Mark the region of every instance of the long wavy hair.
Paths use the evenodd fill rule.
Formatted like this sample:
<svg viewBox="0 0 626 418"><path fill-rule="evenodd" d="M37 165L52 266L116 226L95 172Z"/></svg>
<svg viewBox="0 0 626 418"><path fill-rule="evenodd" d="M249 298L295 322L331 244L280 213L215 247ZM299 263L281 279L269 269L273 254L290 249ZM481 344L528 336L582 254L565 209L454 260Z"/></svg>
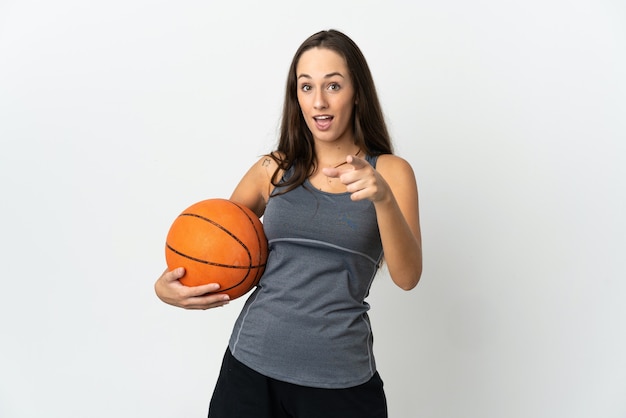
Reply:
<svg viewBox="0 0 626 418"><path fill-rule="evenodd" d="M305 122L297 96L297 79L296 68L303 53L316 47L329 49L337 53L345 59L355 92L355 103L352 116L353 130L355 143L369 155L393 154L392 143L386 125L372 76L366 60L358 46L346 35L336 30L319 31L304 41L297 50L292 60L287 79L279 141L276 151L270 155L277 162L278 166L271 179L273 185L284 187L280 194L285 193L301 185L316 169L316 153L312 134ZM286 179L279 174L291 169L294 171Z"/></svg>

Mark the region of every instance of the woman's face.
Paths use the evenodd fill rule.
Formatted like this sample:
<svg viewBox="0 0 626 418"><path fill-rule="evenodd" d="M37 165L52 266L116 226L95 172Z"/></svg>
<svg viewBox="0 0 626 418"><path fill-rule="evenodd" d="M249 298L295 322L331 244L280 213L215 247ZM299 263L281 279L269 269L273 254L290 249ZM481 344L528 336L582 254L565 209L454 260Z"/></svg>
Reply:
<svg viewBox="0 0 626 418"><path fill-rule="evenodd" d="M301 56L296 67L297 87L297 97L306 123L316 141L330 142L348 140L353 143L352 120L352 115L355 99L354 87L351 80L345 59L337 53L329 49L316 47L304 52Z"/></svg>

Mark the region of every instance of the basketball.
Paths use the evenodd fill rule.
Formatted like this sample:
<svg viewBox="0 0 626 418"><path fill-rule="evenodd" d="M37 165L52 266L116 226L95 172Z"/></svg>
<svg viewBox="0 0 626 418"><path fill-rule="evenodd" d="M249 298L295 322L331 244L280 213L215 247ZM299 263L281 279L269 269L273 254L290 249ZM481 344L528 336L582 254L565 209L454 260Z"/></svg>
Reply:
<svg viewBox="0 0 626 418"><path fill-rule="evenodd" d="M209 283L219 283L221 288L216 293L227 293L232 300L242 296L256 286L265 268L268 252L267 242L261 221L249 208L226 199L207 199L194 204L182 212L173 222L167 235L165 252L167 265L170 270L183 266L187 272L180 280L185 286L196 286Z"/></svg>

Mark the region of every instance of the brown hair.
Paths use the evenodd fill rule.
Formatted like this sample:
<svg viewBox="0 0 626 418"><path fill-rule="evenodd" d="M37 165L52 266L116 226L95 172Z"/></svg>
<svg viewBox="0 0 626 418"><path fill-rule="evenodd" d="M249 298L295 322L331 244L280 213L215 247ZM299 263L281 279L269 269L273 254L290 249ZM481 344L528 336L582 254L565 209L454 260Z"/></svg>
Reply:
<svg viewBox="0 0 626 418"><path fill-rule="evenodd" d="M272 178L272 185L285 187L284 193L302 184L315 170L316 158L313 137L303 117L297 96L297 80L296 69L300 58L304 52L316 47L330 49L345 58L355 92L355 105L353 113L353 128L355 144L364 149L368 155L392 154L393 149L371 73L365 58L357 45L346 35L336 30L319 31L304 41L297 50L291 62L287 79L279 141L276 153L271 154L279 166ZM278 178L281 171L286 171L293 168L293 173L287 178Z"/></svg>

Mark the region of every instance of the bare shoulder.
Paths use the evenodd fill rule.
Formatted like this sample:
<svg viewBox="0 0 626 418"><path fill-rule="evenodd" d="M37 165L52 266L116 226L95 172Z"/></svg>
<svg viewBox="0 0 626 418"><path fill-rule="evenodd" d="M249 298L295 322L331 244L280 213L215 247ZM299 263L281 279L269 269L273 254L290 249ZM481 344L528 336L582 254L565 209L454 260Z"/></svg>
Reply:
<svg viewBox="0 0 626 418"><path fill-rule="evenodd" d="M243 204L253 210L259 217L264 213L265 206L273 189L272 181L272 177L278 168L278 160L275 154L268 154L259 158L249 169L239 182L232 194L230 199L239 203Z"/></svg>
<svg viewBox="0 0 626 418"><path fill-rule="evenodd" d="M258 185L267 185L278 168L278 163L279 159L277 158L278 154L272 153L261 156L250 168L244 177L244 179L247 177Z"/></svg>
<svg viewBox="0 0 626 418"><path fill-rule="evenodd" d="M278 163L282 158L282 154L277 152L273 152L262 156L258 162L259 162L264 171L271 170L272 175L278 168Z"/></svg>
<svg viewBox="0 0 626 418"><path fill-rule="evenodd" d="M396 155L390 154L383 154L378 157L376 169L387 181L394 182L396 180L402 182L411 179L414 183L415 179L415 175L412 167L408 161Z"/></svg>
<svg viewBox="0 0 626 418"><path fill-rule="evenodd" d="M273 177L280 178L282 172L279 168L279 163L282 159L281 153L275 152L262 156L258 161L252 169L256 169L258 175L262 182L266 184L267 187L273 188L272 183Z"/></svg>
<svg viewBox="0 0 626 418"><path fill-rule="evenodd" d="M391 189L397 199L404 202L410 202L411 206L415 208L418 197L418 189L417 182L413 168L408 161L396 155L388 154L384 154L379 157L376 166L376 170L384 179Z"/></svg>

